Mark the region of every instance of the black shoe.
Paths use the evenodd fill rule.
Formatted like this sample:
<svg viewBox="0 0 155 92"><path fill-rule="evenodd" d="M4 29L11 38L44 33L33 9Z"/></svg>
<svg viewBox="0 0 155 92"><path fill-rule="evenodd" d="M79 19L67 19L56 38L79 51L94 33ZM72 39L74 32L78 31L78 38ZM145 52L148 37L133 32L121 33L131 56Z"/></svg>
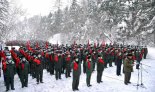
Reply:
<svg viewBox="0 0 155 92"><path fill-rule="evenodd" d="M125 83L125 85L128 85L128 83Z"/></svg>
<svg viewBox="0 0 155 92"><path fill-rule="evenodd" d="M15 88L10 89L13 90L15 90Z"/></svg>
<svg viewBox="0 0 155 92"><path fill-rule="evenodd" d="M39 82L36 83L39 84Z"/></svg>
<svg viewBox="0 0 155 92"><path fill-rule="evenodd" d="M102 83L104 81L99 81Z"/></svg>
<svg viewBox="0 0 155 92"><path fill-rule="evenodd" d="M29 87L27 85L24 87Z"/></svg>
<svg viewBox="0 0 155 92"><path fill-rule="evenodd" d="M24 86L21 87L24 88Z"/></svg>
<svg viewBox="0 0 155 92"><path fill-rule="evenodd" d="M60 77L59 79L61 79Z"/></svg>
<svg viewBox="0 0 155 92"><path fill-rule="evenodd" d="M88 85L88 87L91 87L93 85Z"/></svg>
<svg viewBox="0 0 155 92"><path fill-rule="evenodd" d="M72 76L67 76L70 77Z"/></svg>
<svg viewBox="0 0 155 92"><path fill-rule="evenodd" d="M75 90L79 90L77 87Z"/></svg>
<svg viewBox="0 0 155 92"><path fill-rule="evenodd" d="M7 89L6 92L10 90L8 89Z"/></svg>
<svg viewBox="0 0 155 92"><path fill-rule="evenodd" d="M131 84L131 82L127 82L130 84Z"/></svg>
<svg viewBox="0 0 155 92"><path fill-rule="evenodd" d="M45 82L41 82L39 83L43 83Z"/></svg>

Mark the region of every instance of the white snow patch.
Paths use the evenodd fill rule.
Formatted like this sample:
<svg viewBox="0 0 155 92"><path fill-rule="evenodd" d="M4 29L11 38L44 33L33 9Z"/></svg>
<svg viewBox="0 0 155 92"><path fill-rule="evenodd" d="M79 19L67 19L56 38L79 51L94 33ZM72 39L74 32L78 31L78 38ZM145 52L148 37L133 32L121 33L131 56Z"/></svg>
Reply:
<svg viewBox="0 0 155 92"><path fill-rule="evenodd" d="M50 37L48 41L53 44L58 44L56 43L61 44L61 34L60 33L58 34L53 35L55 36Z"/></svg>
<svg viewBox="0 0 155 92"><path fill-rule="evenodd" d="M19 50L20 47L19 46L4 46L3 49L3 51L5 47L9 47L8 48L10 51L12 47L13 47L17 50Z"/></svg>

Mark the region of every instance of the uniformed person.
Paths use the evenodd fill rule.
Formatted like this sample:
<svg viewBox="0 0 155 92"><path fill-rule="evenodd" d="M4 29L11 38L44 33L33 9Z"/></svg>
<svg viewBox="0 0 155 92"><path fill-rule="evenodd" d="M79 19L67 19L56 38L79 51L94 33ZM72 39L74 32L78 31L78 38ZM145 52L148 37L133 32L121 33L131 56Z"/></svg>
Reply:
<svg viewBox="0 0 155 92"><path fill-rule="evenodd" d="M49 65L50 63L49 67L49 71L51 75L54 75L54 52L52 51L49 56L50 60L50 62Z"/></svg>
<svg viewBox="0 0 155 92"><path fill-rule="evenodd" d="M124 62L124 71L125 77L124 81L125 85L129 85L127 84L132 82L130 82L131 75L131 72L133 72L133 63L132 54L129 53L127 56L127 57Z"/></svg>
<svg viewBox="0 0 155 92"><path fill-rule="evenodd" d="M148 50L146 45L144 48L144 58L145 60L148 53Z"/></svg>
<svg viewBox="0 0 155 92"><path fill-rule="evenodd" d="M105 63L101 56L99 55L98 55L97 68L97 83L101 83L102 81L102 74L104 69L104 65Z"/></svg>
<svg viewBox="0 0 155 92"><path fill-rule="evenodd" d="M30 71L30 68L29 63L23 55L19 68L20 74L20 78L22 86L22 89L24 87L28 87L28 75Z"/></svg>
<svg viewBox="0 0 155 92"><path fill-rule="evenodd" d="M71 57L69 53L68 53L65 59L66 65L66 73L65 74L66 78L68 77L72 77L70 76L71 68Z"/></svg>
<svg viewBox="0 0 155 92"><path fill-rule="evenodd" d="M97 59L97 55L95 51L93 49L92 57L93 67L93 71L95 71L95 67Z"/></svg>
<svg viewBox="0 0 155 92"><path fill-rule="evenodd" d="M61 59L61 55L59 51L58 54L56 52L54 56L55 68L55 76L56 80L61 79L61 63L62 65Z"/></svg>
<svg viewBox="0 0 155 92"><path fill-rule="evenodd" d="M41 57L40 53L34 60L34 61L36 64L35 72L37 81L37 84L42 83L43 83L43 66L42 62L40 58L41 58Z"/></svg>
<svg viewBox="0 0 155 92"><path fill-rule="evenodd" d="M117 66L116 71L116 75L119 76L121 75L121 71L122 61L122 54L120 50L117 55L116 64Z"/></svg>
<svg viewBox="0 0 155 92"><path fill-rule="evenodd" d="M11 90L15 90L14 85L14 76L16 72L15 64L12 59L11 56L7 56L6 63L6 70L5 74L6 78L6 90L7 92L10 88L10 84L11 86Z"/></svg>
<svg viewBox="0 0 155 92"><path fill-rule="evenodd" d="M73 76L72 89L73 91L80 90L78 89L79 83L81 72L81 63L76 56L75 58L74 56L73 64L72 62L73 72Z"/></svg>
<svg viewBox="0 0 155 92"><path fill-rule="evenodd" d="M86 83L88 87L92 86L90 83L92 71L93 66L92 62L91 57L92 56L88 55L88 58L86 62Z"/></svg>

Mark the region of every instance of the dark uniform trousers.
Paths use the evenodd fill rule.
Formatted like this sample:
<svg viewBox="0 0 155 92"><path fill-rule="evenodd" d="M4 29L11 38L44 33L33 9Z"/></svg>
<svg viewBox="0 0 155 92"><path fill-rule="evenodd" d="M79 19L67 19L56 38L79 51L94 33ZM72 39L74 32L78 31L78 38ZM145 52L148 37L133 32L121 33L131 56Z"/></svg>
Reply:
<svg viewBox="0 0 155 92"><path fill-rule="evenodd" d="M87 76L86 81L88 87L90 85L91 75L92 74L87 74L86 78Z"/></svg>
<svg viewBox="0 0 155 92"><path fill-rule="evenodd" d="M129 81L131 77L131 72L125 72L125 84L131 82Z"/></svg>
<svg viewBox="0 0 155 92"><path fill-rule="evenodd" d="M78 89L80 77L80 75L78 76L74 76L74 75L73 73L73 78L72 89L75 90L73 89Z"/></svg>
<svg viewBox="0 0 155 92"><path fill-rule="evenodd" d="M102 77L103 71L97 71L97 81L99 84L102 80L101 81Z"/></svg>

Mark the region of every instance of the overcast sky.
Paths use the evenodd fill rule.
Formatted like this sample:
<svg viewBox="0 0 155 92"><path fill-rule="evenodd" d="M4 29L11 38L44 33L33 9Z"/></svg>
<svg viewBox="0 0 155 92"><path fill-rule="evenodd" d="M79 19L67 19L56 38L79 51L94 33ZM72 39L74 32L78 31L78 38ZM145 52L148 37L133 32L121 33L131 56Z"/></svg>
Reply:
<svg viewBox="0 0 155 92"><path fill-rule="evenodd" d="M56 6L56 1L59 1L57 0L16 0L16 2L17 4L23 6L21 7L27 10L27 16L31 16L41 14L41 15L45 15L49 14L50 10L52 12L56 10L57 8L56 9L57 4ZM68 5L70 5L70 4L72 0L61 0L61 8L63 8Z"/></svg>

